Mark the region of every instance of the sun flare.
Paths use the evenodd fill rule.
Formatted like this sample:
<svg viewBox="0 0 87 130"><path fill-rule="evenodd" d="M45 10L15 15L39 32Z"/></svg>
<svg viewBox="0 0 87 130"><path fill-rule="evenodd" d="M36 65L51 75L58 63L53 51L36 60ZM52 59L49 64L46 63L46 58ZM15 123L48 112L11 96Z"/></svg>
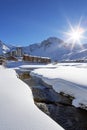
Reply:
<svg viewBox="0 0 87 130"><path fill-rule="evenodd" d="M71 49L73 49L76 44L79 44L81 48L83 48L82 43L81 43L83 39L86 39L84 35L84 32L85 34L86 30L80 26L81 22L81 20L78 25L74 27L72 26L70 22L69 23L70 31L66 32L64 32L64 33L67 38L66 39L66 43L69 44L70 43L71 44L72 43Z"/></svg>
<svg viewBox="0 0 87 130"><path fill-rule="evenodd" d="M82 28L81 27L74 29L74 28L71 30L72 31L66 34L69 35L71 40L73 40L75 42L79 42L83 37L84 31L86 31Z"/></svg>

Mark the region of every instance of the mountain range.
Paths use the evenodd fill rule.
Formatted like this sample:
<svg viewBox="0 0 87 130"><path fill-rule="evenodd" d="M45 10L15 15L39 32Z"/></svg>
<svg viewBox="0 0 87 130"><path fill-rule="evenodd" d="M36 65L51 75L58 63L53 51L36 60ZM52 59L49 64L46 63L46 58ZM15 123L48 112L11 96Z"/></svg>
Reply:
<svg viewBox="0 0 87 130"><path fill-rule="evenodd" d="M54 61L69 60L82 60L87 59L87 44L83 44L82 46L83 46L82 48L79 44L75 44L73 48L72 47L72 43L66 44L68 43L66 43L62 40L58 38L54 37L51 37L45 40L40 43L38 43L32 44L28 46L22 47L23 53L32 55L36 56L49 57ZM4 43L1 40L0 42L0 55L1 55L8 52L9 51L11 51L12 46L8 46Z"/></svg>

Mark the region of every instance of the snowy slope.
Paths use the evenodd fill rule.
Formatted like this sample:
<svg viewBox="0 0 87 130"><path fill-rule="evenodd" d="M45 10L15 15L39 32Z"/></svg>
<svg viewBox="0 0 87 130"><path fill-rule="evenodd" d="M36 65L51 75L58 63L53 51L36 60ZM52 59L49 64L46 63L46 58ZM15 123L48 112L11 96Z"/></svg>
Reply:
<svg viewBox="0 0 87 130"><path fill-rule="evenodd" d="M33 55L42 56L46 57L46 56L51 58L53 60L70 60L83 59L87 59L87 46L85 45L84 44L84 49L81 48L78 44L73 47L75 48L71 49L72 45L72 44L63 43L65 42L63 41L62 40L55 37L50 37L52 38L47 38L49 39L45 40L38 44L33 44L27 47L23 48L25 54L26 53Z"/></svg>
<svg viewBox="0 0 87 130"><path fill-rule="evenodd" d="M39 44L34 44L29 46L29 47L23 49L27 49L23 51L25 51L25 53L28 53L32 55L42 56L46 57L46 56L56 60L59 59L61 59L61 56L65 54L69 53L69 48L67 48L64 46L64 42L61 40L57 38L53 38L55 37L51 38L48 38L48 39L44 41Z"/></svg>
<svg viewBox="0 0 87 130"><path fill-rule="evenodd" d="M2 55L9 51L10 49L8 46L1 41L0 42L0 55Z"/></svg>
<svg viewBox="0 0 87 130"><path fill-rule="evenodd" d="M67 59L72 60L79 60L80 59L87 60L87 48L85 48L81 50L77 50L76 52L72 52L63 56L63 59L66 59L69 60Z"/></svg>
<svg viewBox="0 0 87 130"><path fill-rule="evenodd" d="M30 89L26 84L17 78L15 71L11 69L7 69L3 68L0 65L0 130L64 130L59 125L46 115L39 110L34 104L31 90Z"/></svg>

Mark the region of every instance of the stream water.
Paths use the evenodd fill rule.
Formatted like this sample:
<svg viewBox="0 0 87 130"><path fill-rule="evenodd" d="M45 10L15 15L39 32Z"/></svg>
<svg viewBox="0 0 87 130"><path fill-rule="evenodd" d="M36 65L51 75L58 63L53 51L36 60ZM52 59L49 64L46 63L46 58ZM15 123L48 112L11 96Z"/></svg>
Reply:
<svg viewBox="0 0 87 130"><path fill-rule="evenodd" d="M22 76L22 78L19 76L26 84L28 84L32 91L33 96L34 100L35 103L38 108L49 116L59 124L66 130L87 130L87 111L79 108L76 108L70 104L72 104L72 98L69 96L67 97L62 94L59 94L54 91L52 87L52 86L49 85L45 83L40 79L36 77L31 77L28 72L27 74L21 73L24 74L20 76ZM26 75L28 76L25 76Z"/></svg>

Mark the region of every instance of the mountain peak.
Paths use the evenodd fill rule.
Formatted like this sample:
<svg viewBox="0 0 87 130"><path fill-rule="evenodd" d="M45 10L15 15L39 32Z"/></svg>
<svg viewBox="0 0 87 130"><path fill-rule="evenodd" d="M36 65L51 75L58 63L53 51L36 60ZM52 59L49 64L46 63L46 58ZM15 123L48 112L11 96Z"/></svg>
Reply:
<svg viewBox="0 0 87 130"><path fill-rule="evenodd" d="M0 55L2 55L9 51L10 49L7 45L0 40Z"/></svg>
<svg viewBox="0 0 87 130"><path fill-rule="evenodd" d="M40 43L46 42L55 43L64 43L64 41L59 38L55 37L50 37L45 40Z"/></svg>
<svg viewBox="0 0 87 130"><path fill-rule="evenodd" d="M59 60L57 61L63 60L67 60L71 59L70 60L74 59L75 60L81 57L82 60L83 55L86 59L87 56L86 55L87 51L82 51L81 53L81 50L78 44L71 50L72 44L68 44L64 42L64 41L59 38L55 37L49 37L49 38L45 40L38 44L33 44L29 46L24 48L24 52L35 56L36 54L36 56L49 57L54 61L55 60Z"/></svg>
<svg viewBox="0 0 87 130"><path fill-rule="evenodd" d="M53 42L65 42L59 38L55 37L50 37L46 40Z"/></svg>

